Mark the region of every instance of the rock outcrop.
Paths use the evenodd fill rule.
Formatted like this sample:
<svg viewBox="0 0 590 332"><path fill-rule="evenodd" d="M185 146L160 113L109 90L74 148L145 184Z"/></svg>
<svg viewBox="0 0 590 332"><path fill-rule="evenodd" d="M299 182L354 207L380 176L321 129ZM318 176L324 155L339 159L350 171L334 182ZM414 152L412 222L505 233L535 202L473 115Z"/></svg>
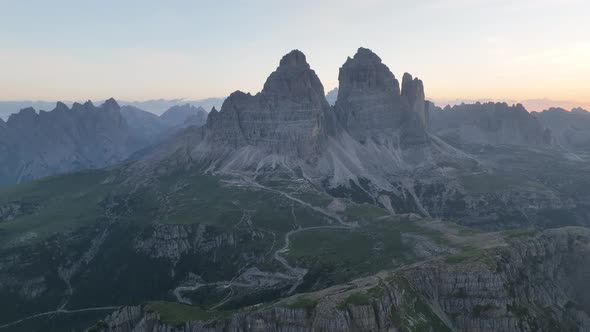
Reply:
<svg viewBox="0 0 590 332"><path fill-rule="evenodd" d="M329 110L329 106L326 100L323 87L318 77L306 61L306 57L302 52L295 50L286 55L281 59L279 67L268 78L261 92L253 96L239 91L232 93L224 102L220 112L212 112L207 122L207 139L214 144L230 145L236 149L248 146L254 147L263 151L267 154L294 155L301 158L312 158L320 143L321 129L320 123L323 112Z"/></svg>
<svg viewBox="0 0 590 332"><path fill-rule="evenodd" d="M182 105L177 105L170 108L161 115L160 116L161 122L169 128L188 127L186 126L195 125L200 126L205 124L208 115L207 111L200 106L198 107L188 104Z"/></svg>
<svg viewBox="0 0 590 332"><path fill-rule="evenodd" d="M458 145L465 144L517 145L526 146L548 146L552 144L553 138L551 131L546 128L520 104L510 106L505 103L489 103L463 104L450 107L448 106L441 110L430 113L430 128L432 132Z"/></svg>
<svg viewBox="0 0 590 332"><path fill-rule="evenodd" d="M78 170L110 166L135 156L136 152L154 145L173 134L189 126L203 126L207 118L207 111L188 105L174 107L160 117L153 114L131 106L120 107L114 99L109 99L100 106L96 107L89 101L83 104L74 103L71 109L64 103L58 101L53 111L37 111L30 107L10 116L7 122L0 121L0 187L29 181L40 177Z"/></svg>
<svg viewBox="0 0 590 332"><path fill-rule="evenodd" d="M201 321L188 321L176 327L181 331L413 331L545 331L567 330L584 331L590 329L590 303L584 286L590 260L590 230L581 228L565 228L537 234L514 235L509 246L469 252L408 267L396 272L384 273L313 293L297 295L266 307L232 315L228 318L212 318ZM95 327L98 331L168 331L173 327L161 321L159 313L146 306L121 308Z"/></svg>
<svg viewBox="0 0 590 332"><path fill-rule="evenodd" d="M590 111L587 110L580 107L576 107L578 108L573 108L571 111L572 113L577 114L586 114L590 113Z"/></svg>
<svg viewBox="0 0 590 332"><path fill-rule="evenodd" d="M553 108L540 112L532 113L545 127L550 128L558 145L564 148L577 150L582 149L587 149L590 144L590 113L580 108L571 110L571 112L561 108Z"/></svg>
<svg viewBox="0 0 590 332"><path fill-rule="evenodd" d="M468 158L437 138L431 137L427 131L427 117L423 83L406 73L403 88L376 54L366 48L360 48L354 57L347 60L340 70L338 96L335 106L331 108L326 100L323 86L302 52L295 50L283 57L276 71L269 76L261 92L254 95L236 91L226 99L220 111L212 110L204 127L199 130L188 130L169 141L133 168L134 174L145 174L145 170L159 172L172 169L180 164L209 172L252 174L281 169L290 174L299 174L318 185L331 187L346 186L365 178L381 187L398 191L388 184L387 175L413 171L417 166L432 167L445 160L453 160L458 165Z"/></svg>
<svg viewBox="0 0 590 332"><path fill-rule="evenodd" d="M375 141L379 144L392 144L396 146L413 143L418 138L422 138L421 142L425 142L426 138L424 107L424 89L421 81L417 79L413 80L411 75L405 73L401 94L399 83L389 69L376 54L366 48L360 48L354 57L348 59L340 69L339 80L340 84L338 97L335 107L335 111L342 124L351 136L363 143L370 139Z"/></svg>
<svg viewBox="0 0 590 332"><path fill-rule="evenodd" d="M79 169L104 167L124 160L136 151L148 145L145 138L136 136L122 114L119 106L114 99L110 99L97 108L89 101L83 104L74 103L71 109L59 101L54 110L49 112L43 111L37 112L32 108L23 109L19 113L11 115L1 133L0 148L0 186L23 182L40 177Z"/></svg>
<svg viewBox="0 0 590 332"><path fill-rule="evenodd" d="M331 106L334 106L338 97L338 89L337 87L327 92L326 97L326 99Z"/></svg>
<svg viewBox="0 0 590 332"><path fill-rule="evenodd" d="M0 204L0 223L10 221L21 216L26 215L31 213L35 210L35 206L30 203L25 203L17 201L9 202Z"/></svg>

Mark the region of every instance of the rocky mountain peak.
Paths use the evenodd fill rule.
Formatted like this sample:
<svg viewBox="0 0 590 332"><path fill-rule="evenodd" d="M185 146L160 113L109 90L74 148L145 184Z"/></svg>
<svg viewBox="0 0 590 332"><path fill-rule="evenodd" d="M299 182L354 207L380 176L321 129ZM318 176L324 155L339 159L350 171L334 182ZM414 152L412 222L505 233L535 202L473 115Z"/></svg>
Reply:
<svg viewBox="0 0 590 332"><path fill-rule="evenodd" d="M424 91L423 82L417 78L413 78L412 74L404 73L402 81L402 90L401 94L407 97L410 103L414 103L418 99L424 99Z"/></svg>
<svg viewBox="0 0 590 332"><path fill-rule="evenodd" d="M188 103L183 105L176 105L171 107L162 114L160 118L165 124L172 127L181 126L185 124L188 119L197 115L202 119L207 117L207 112L201 106L197 107Z"/></svg>
<svg viewBox="0 0 590 332"><path fill-rule="evenodd" d="M546 127L551 129L556 145L566 148L578 150L579 149L586 149L590 144L590 118L589 114L586 110L579 108L575 108L570 111L562 108L550 108L541 112L536 112L532 114Z"/></svg>
<svg viewBox="0 0 590 332"><path fill-rule="evenodd" d="M55 108L54 110L59 112L63 112L68 111L70 110L68 106L64 103L60 101L59 100L56 104Z"/></svg>
<svg viewBox="0 0 590 332"><path fill-rule="evenodd" d="M514 104L514 109L516 112L527 113L528 113L528 112L524 106L525 105L523 105L519 103L518 102L515 106Z"/></svg>
<svg viewBox="0 0 590 332"><path fill-rule="evenodd" d="M36 112L33 108L28 108L10 117L1 141L12 148L5 152L5 157L23 161L22 163L4 164L0 172L0 186L17 183L49 175L80 169L105 167L126 159L138 150L147 146L149 142L149 137L138 135L143 133L135 132L125 119L117 102L110 98L97 108L89 101L83 104L75 103L70 110L65 103L57 102L53 110Z"/></svg>
<svg viewBox="0 0 590 332"><path fill-rule="evenodd" d="M371 50L367 48L359 47L356 54L354 55L354 59L357 61L363 61L375 63L381 63L381 58Z"/></svg>
<svg viewBox="0 0 590 332"><path fill-rule="evenodd" d="M281 58L279 66L277 70L309 70L310 66L307 62L306 57L304 53L298 50L293 50Z"/></svg>
<svg viewBox="0 0 590 332"><path fill-rule="evenodd" d="M106 109L117 111L120 111L120 106L114 98L110 98L103 103L102 107Z"/></svg>
<svg viewBox="0 0 590 332"><path fill-rule="evenodd" d="M330 184L343 183L374 167L387 172L393 171L387 166L387 170L381 169L383 155L391 156L390 162L400 169L422 162L434 154L448 155L444 147L431 152L432 143L426 131L424 89L421 80L410 78L405 91L410 98L401 95L400 85L393 74L375 53L365 48L360 48L355 55L347 60L340 68L338 95L335 105L332 109L326 99L322 83L307 62L304 54L296 50L284 56L276 70L269 75L261 92L254 95L236 90L224 101L220 111L214 109L210 112L204 127L191 132L187 131L184 137L157 151L158 159L165 160L170 151L190 151L191 159L186 161L204 169L228 172L256 171L285 167L292 170L303 167L314 176L334 175ZM372 150L364 150L369 145Z"/></svg>
<svg viewBox="0 0 590 332"><path fill-rule="evenodd" d="M81 110L83 107L83 105L77 102L74 102L72 105L72 106L71 110L74 111Z"/></svg>
<svg viewBox="0 0 590 332"><path fill-rule="evenodd" d="M412 110L419 118L422 126L426 126L425 96L423 83L420 79L412 77L412 75L408 73L404 73L402 81L402 89L401 94L406 97L410 105Z"/></svg>
<svg viewBox="0 0 590 332"><path fill-rule="evenodd" d="M277 154L284 155L295 155L306 158L313 155L313 151L319 142L322 114L330 110L330 106L326 100L323 86L316 74L310 67L302 51L294 50L282 58L276 70L269 75L261 92L255 95L238 91L233 92L224 102L220 111L212 110L207 119L206 134L209 154L222 154L221 150L248 149L248 154L259 153L263 155ZM249 160L234 160L235 164L252 164L254 156L246 154L242 155Z"/></svg>
<svg viewBox="0 0 590 332"><path fill-rule="evenodd" d="M340 69L338 97L335 107L337 115L341 123L353 137L363 143L370 139L380 144L387 144L397 146L419 145L426 141L426 124L424 90L422 83L419 79L414 80L409 74L404 75L404 87L401 95L399 83L393 74L377 55L367 48L359 48L354 57L348 59Z"/></svg>
<svg viewBox="0 0 590 332"><path fill-rule="evenodd" d="M28 108L21 109L18 113L12 114L9 117L7 121L7 125L10 126L17 126L21 124L34 122L38 116L38 115L35 109L31 107L26 107Z"/></svg>
<svg viewBox="0 0 590 332"><path fill-rule="evenodd" d="M294 50L282 58L278 67L267 79L261 92L264 98L272 102L283 100L289 100L296 103L302 103L312 105L319 105L323 108L328 108L329 106L326 100L323 86L316 74L310 67L306 60L305 55L300 51Z"/></svg>
<svg viewBox="0 0 590 332"><path fill-rule="evenodd" d="M91 109L95 108L95 106L91 100L87 100L89 101L86 101L83 105L85 109Z"/></svg>
<svg viewBox="0 0 590 332"><path fill-rule="evenodd" d="M567 113L569 112L565 109L560 107L551 107L540 113L546 113L544 112L551 113Z"/></svg>
<svg viewBox="0 0 590 332"><path fill-rule="evenodd" d="M83 104L76 102L73 104L71 110L75 112L79 112L86 111L94 110L96 108L92 101L88 100Z"/></svg>
<svg viewBox="0 0 590 332"><path fill-rule="evenodd" d="M331 106L332 106L335 104L338 97L338 87L336 87L326 93L326 99Z"/></svg>
<svg viewBox="0 0 590 332"><path fill-rule="evenodd" d="M553 141L551 130L547 130L535 115L528 112L521 104L511 105L504 103L497 103L489 102L487 103L463 104L450 107L442 111L431 113L430 127L432 132L443 138L459 144L467 143L474 144L493 144L535 146L550 145ZM561 114L561 109L546 111L550 114Z"/></svg>
<svg viewBox="0 0 590 332"><path fill-rule="evenodd" d="M590 113L589 111L580 107L576 107L578 108L574 108L570 111L573 113L578 114L586 114Z"/></svg>
<svg viewBox="0 0 590 332"><path fill-rule="evenodd" d="M365 48L359 48L353 58L349 57L339 71L339 88L338 96L341 101L350 97L355 97L359 95L364 95L376 93L386 93L392 96L399 96L400 92L399 83L393 74L377 55L370 50Z"/></svg>
<svg viewBox="0 0 590 332"><path fill-rule="evenodd" d="M181 127L194 126L201 126L207 123L208 114L203 107L199 106L195 108L194 106L191 106L195 109L194 114L190 115L184 122Z"/></svg>
<svg viewBox="0 0 590 332"><path fill-rule="evenodd" d="M32 107L26 107L28 108L21 109L18 114L24 117L33 117L37 115L37 114L36 110Z"/></svg>

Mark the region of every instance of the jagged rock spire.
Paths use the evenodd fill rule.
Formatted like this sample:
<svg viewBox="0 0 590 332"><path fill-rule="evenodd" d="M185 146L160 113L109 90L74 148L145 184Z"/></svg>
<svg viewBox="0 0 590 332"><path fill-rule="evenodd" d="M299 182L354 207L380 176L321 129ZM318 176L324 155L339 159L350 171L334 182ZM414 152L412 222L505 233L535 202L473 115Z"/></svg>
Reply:
<svg viewBox="0 0 590 332"><path fill-rule="evenodd" d="M219 112L211 112L207 122L208 138L214 142L232 145L236 147L249 145L274 153L296 154L300 156L309 156L317 143L321 130L320 120L323 112L327 111L331 108L325 98L323 86L316 74L309 65L304 54L298 50L294 50L283 57L275 71L269 75L261 92L253 96L240 91L233 92L224 102Z"/></svg>
<svg viewBox="0 0 590 332"><path fill-rule="evenodd" d="M265 83L261 94L268 98L277 99L288 99L298 103L303 102L308 102L312 104L320 104L324 107L328 107L323 86L316 74L310 67L306 60L306 56L300 50L293 50L282 58L278 67L268 78Z"/></svg>
<svg viewBox="0 0 590 332"><path fill-rule="evenodd" d="M335 108L338 118L344 127L351 135L362 143L370 139L378 143L397 145L407 143L411 145L420 144L426 136L424 89L421 81L415 80L408 74L404 75L403 88L400 95L399 83L393 74L377 55L367 48L359 48L354 57L348 59L340 69L339 80L339 93Z"/></svg>
<svg viewBox="0 0 590 332"><path fill-rule="evenodd" d="M36 111L33 107L28 107L23 109L22 109L17 113L15 113L11 114L6 122L9 126L18 126L21 124L32 122L36 120L38 116L37 112Z"/></svg>
<svg viewBox="0 0 590 332"><path fill-rule="evenodd" d="M68 111L70 110L66 104L60 101L58 101L54 110L57 111Z"/></svg>
<svg viewBox="0 0 590 332"><path fill-rule="evenodd" d="M407 73L404 73L402 81L402 96L406 97L411 107L412 111L416 113L420 119L420 120L425 128L426 124L425 97L423 82L417 78L413 78L411 74Z"/></svg>
<svg viewBox="0 0 590 332"><path fill-rule="evenodd" d="M376 54L369 49L360 47L357 51L353 58L349 57L339 71L339 100L343 100L359 94L387 93L393 96L399 96L400 92L399 84L394 75Z"/></svg>
<svg viewBox="0 0 590 332"><path fill-rule="evenodd" d="M116 100L114 98L110 98L104 102L102 106L103 108L107 109L116 110L120 110L120 107Z"/></svg>
<svg viewBox="0 0 590 332"><path fill-rule="evenodd" d="M293 50L284 56L280 61L279 66L277 70L309 70L310 66L307 62L306 57L304 53L298 50Z"/></svg>

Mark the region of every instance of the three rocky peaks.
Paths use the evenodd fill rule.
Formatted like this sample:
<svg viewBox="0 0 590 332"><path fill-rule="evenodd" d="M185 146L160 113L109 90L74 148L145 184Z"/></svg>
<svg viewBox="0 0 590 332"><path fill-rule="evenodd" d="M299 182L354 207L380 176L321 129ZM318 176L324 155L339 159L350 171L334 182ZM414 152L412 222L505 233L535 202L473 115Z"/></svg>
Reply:
<svg viewBox="0 0 590 332"><path fill-rule="evenodd" d="M210 113L206 124L203 128L188 131L181 137L169 141L148 159L173 160L176 164L179 158L185 158L207 170L232 172L257 171L262 169L282 167L291 171L300 170L309 179L330 177L338 182L370 174L380 174L375 168L395 170L430 159L432 152L441 148L432 148L432 141L427 132L427 119L423 83L409 74L404 75L401 86L393 74L377 55L368 49L360 48L353 58L349 58L340 69L339 78L340 84L338 98L334 107L330 106L326 100L324 88L318 77L307 62L304 54L296 49L282 58L278 67L268 78L261 92L254 95L236 91L225 100L220 111L213 109Z"/></svg>
<svg viewBox="0 0 590 332"><path fill-rule="evenodd" d="M335 107L331 108L326 100L323 85L308 63L304 54L296 49L283 57L278 68L268 78L261 92L253 96L239 91L232 93L224 103L220 112L212 111L206 124L212 139L230 142L236 147L244 145L265 146L272 153L290 154L295 151L300 157L310 157L325 141L326 136L336 136L345 131L362 143L369 139L380 140L382 134L389 135L402 129L409 136L425 136L426 118L424 107L424 91L422 82L405 73L401 93L399 83L389 69L374 52L361 47L353 58L349 58L340 70L339 79L340 83L339 94Z"/></svg>
<svg viewBox="0 0 590 332"><path fill-rule="evenodd" d="M161 164L144 161L161 161L177 164L180 159L209 171L242 172L281 167L291 172L301 170L308 179L330 180L334 186L358 178L382 178L421 166L469 158L454 148L462 146L458 142L492 144L542 145L557 143L563 146L583 146L589 138L564 120L557 126L539 116L533 116L520 105L490 104L461 105L443 110L426 101L423 82L406 72L400 82L376 54L365 48L359 48L355 55L347 59L340 69L337 96L331 107L327 100L323 85L301 51L295 50L282 57L278 67L268 78L261 92L254 95L236 91L226 99L220 111L213 109L209 115L201 108L185 105L174 107L160 117L129 106L121 107L111 98L98 108L90 103L74 104L72 109L59 102L53 111L36 113L33 108L25 109L9 118L7 122L0 121L0 151L6 157L0 172L0 186L13 184L48 175L80 169L106 167L141 154L135 153L168 138L164 144L159 145L138 164L154 168ZM170 133L206 121L204 128L186 130L177 135ZM546 126L558 133L556 140Z"/></svg>

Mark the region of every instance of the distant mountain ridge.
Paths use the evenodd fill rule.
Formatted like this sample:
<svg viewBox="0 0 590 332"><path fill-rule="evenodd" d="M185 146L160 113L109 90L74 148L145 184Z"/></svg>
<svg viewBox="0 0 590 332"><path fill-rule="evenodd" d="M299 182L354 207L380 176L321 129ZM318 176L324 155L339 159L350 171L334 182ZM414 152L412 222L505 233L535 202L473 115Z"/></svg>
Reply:
<svg viewBox="0 0 590 332"><path fill-rule="evenodd" d="M38 111L30 107L11 115L6 122L0 120L0 187L16 183L20 183L41 177L76 170L107 167L126 160L136 152L157 143L172 133L188 126L202 126L205 122L208 114L202 108L186 105L171 108L166 112L166 116L161 117L131 106L120 107L114 99L110 99L97 108L90 100L84 104L76 103L70 108L64 103L58 102L52 111Z"/></svg>
<svg viewBox="0 0 590 332"><path fill-rule="evenodd" d="M149 183L149 179L182 169L197 173L255 179L274 178L278 176L306 181L336 197L354 197L355 201L378 204L394 213L410 213L447 218L494 229L546 220L538 206L566 209L572 201L555 188L531 185L539 179L534 177L516 189L507 185L498 197L478 188L490 179L492 183L503 184L521 170L522 162L515 160L532 153L530 159L544 158L553 162L562 156L580 161L584 159L557 145L552 131L521 105L509 105L505 103L465 104L441 109L425 99L424 82L405 72L400 83L378 56L369 49L361 48L340 67L338 97L334 106L330 107L321 83L302 52L295 50L284 56L275 71L270 74L261 92L254 95L236 91L226 99L220 111L212 110L205 126L185 130L165 141L123 172L125 181L132 184ZM581 207L580 212L570 215L571 223L578 223L585 208ZM504 168L508 160L514 160L509 172ZM525 199L533 191L534 204ZM495 212L502 205L503 214ZM578 196L581 205L584 199Z"/></svg>
<svg viewBox="0 0 590 332"><path fill-rule="evenodd" d="M586 149L590 144L590 114L587 110L580 108L575 108L570 111L560 108L552 108L539 112L531 113L545 126L551 129L557 144L563 148L568 149Z"/></svg>
<svg viewBox="0 0 590 332"><path fill-rule="evenodd" d="M114 99L110 99L97 108L89 101L83 104L75 103L70 110L64 103L58 102L54 110L49 112L41 111L37 114L33 108L24 109L9 117L4 128L0 129L0 154L1 158L0 185L24 182L35 178L77 169L104 167L122 161L146 144L145 139L134 134L121 113L120 107Z"/></svg>
<svg viewBox="0 0 590 332"><path fill-rule="evenodd" d="M295 50L283 57L276 71L269 76L262 91L254 96L237 90L226 99L220 111L212 111L205 126L198 130L187 131L180 137L161 146L138 167L183 160L202 168L222 172L256 172L266 169L280 168L289 172L299 170L309 179L320 181L328 180L332 186L346 185L362 176L391 187L383 181L384 175L407 171L418 165L435 165L437 160L467 158L445 143L429 135L427 129L423 82L406 73L401 85L377 55L361 47L353 58L349 58L340 70L338 99L332 109L327 102L322 84L307 62L304 53Z"/></svg>
<svg viewBox="0 0 590 332"><path fill-rule="evenodd" d="M540 122L520 104L510 106L506 103L490 103L462 104L443 108L434 108L430 115L430 128L433 133L458 144L466 143L477 144L501 144L531 146L550 146L553 141L551 130L547 128Z"/></svg>
<svg viewBox="0 0 590 332"><path fill-rule="evenodd" d="M121 107L130 106L158 115L160 115L170 108L178 105L189 104L197 107L201 107L208 111L214 107L218 109L220 108L225 98L214 98L197 99L193 100L187 99L160 99L140 101L128 101L120 100L118 101ZM0 101L0 119L7 120L10 115L17 112L22 109L31 107L37 110L52 110L56 102L54 101L37 101L23 100L21 101ZM74 104L74 101L61 101L65 104L70 106Z"/></svg>
<svg viewBox="0 0 590 332"><path fill-rule="evenodd" d="M326 97L326 99L331 106L333 106L335 103L337 99L338 95L338 87L335 87L335 88L327 92Z"/></svg>
<svg viewBox="0 0 590 332"><path fill-rule="evenodd" d="M206 110L202 106L196 107L188 103L183 105L177 105L173 106L160 115L159 119L167 125L171 127L185 126L193 122L198 125L203 125L206 121L208 114Z"/></svg>
<svg viewBox="0 0 590 332"><path fill-rule="evenodd" d="M432 100L438 107L452 106L464 104L491 103L505 102L509 104L521 104L530 112L541 112L544 110L551 108L557 108L557 107L570 109L575 108L590 108L590 104L586 101L586 102L567 100L555 100L546 98L530 99L510 99L506 98L500 99L483 98L469 99L451 99L435 98Z"/></svg>

